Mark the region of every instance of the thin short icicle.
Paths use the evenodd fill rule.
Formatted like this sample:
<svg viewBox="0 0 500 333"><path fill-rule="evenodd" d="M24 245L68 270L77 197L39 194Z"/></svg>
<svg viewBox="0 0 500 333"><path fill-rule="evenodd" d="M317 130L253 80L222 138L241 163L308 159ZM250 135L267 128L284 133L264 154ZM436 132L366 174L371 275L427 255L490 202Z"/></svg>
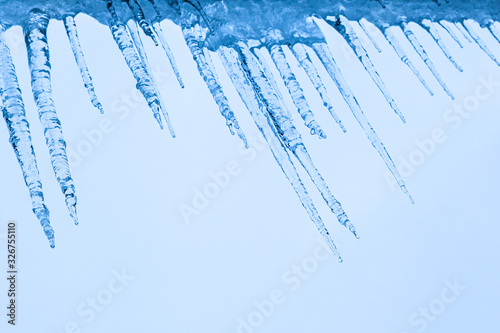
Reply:
<svg viewBox="0 0 500 333"><path fill-rule="evenodd" d="M304 93L300 85L290 67L287 61L281 46L277 44L270 46L270 51L271 57L279 72L288 90L297 109L305 124L310 130L311 134L316 135L323 139L327 137L317 122L304 95Z"/></svg>
<svg viewBox="0 0 500 333"><path fill-rule="evenodd" d="M28 188L32 204L32 208L34 213L40 222L51 247L55 248L54 232L50 224L50 214L44 202L44 198L40 176L32 143L29 125L26 117L24 104L15 69L11 56L10 51L3 38L4 27L0 25L0 92L1 98L0 105L2 110L2 114L6 122L9 133L9 139L22 171L25 182Z"/></svg>
<svg viewBox="0 0 500 333"><path fill-rule="evenodd" d="M500 32L499 28L498 28L493 20L492 20L488 22L487 25L488 28L491 33L500 44Z"/></svg>
<svg viewBox="0 0 500 333"><path fill-rule="evenodd" d="M93 105L95 107L99 110L101 114L105 112L104 111L102 105L99 101L95 92L95 91L91 75L90 75L88 67L86 63L84 55L79 39L77 31L77 27L73 16L66 16L64 19L64 23L66 30L70 43L76 62L78 66L86 89Z"/></svg>
<svg viewBox="0 0 500 333"><path fill-rule="evenodd" d="M384 30L384 34L389 43L394 49L397 55L401 60L402 62L406 64L422 84L427 91L428 91L432 97L434 94L418 70L410 60L408 56L404 50L401 46L397 38L391 29L391 27L389 27Z"/></svg>
<svg viewBox="0 0 500 333"><path fill-rule="evenodd" d="M347 18L341 15L337 21L332 22L332 26L338 31L351 47L358 57L365 69L384 96L386 100L394 111L401 119L404 123L406 122L405 118L386 87L385 84L376 70L367 52L362 45L354 30L347 19Z"/></svg>
<svg viewBox="0 0 500 333"><path fill-rule="evenodd" d="M456 34L453 30L449 22L445 21L446 20L441 20L439 23L448 33L452 38L460 47L461 48L463 48L463 44L462 43Z"/></svg>
<svg viewBox="0 0 500 333"><path fill-rule="evenodd" d="M461 72L463 72L462 68L456 61L449 51L444 42L439 32L436 28L433 22L429 20L423 20L422 23L424 27L430 34L438 45L442 52L455 67L457 69Z"/></svg>
<svg viewBox="0 0 500 333"><path fill-rule="evenodd" d="M500 61L491 51L486 44L479 36L475 31L473 27L470 22L471 21L465 20L463 23L470 35L476 43L499 67L500 65Z"/></svg>
<svg viewBox="0 0 500 333"><path fill-rule="evenodd" d="M322 62L329 74L332 78L344 99L350 108L354 116L360 125L375 149L377 150L400 187L413 204L413 201L400 174L382 142L368 121L342 74L334 60L326 43L313 43L313 48Z"/></svg>
<svg viewBox="0 0 500 333"><path fill-rule="evenodd" d="M465 28L462 24L461 22L455 22L455 25L457 28L462 34L465 39L470 43L472 43L472 38Z"/></svg>
<svg viewBox="0 0 500 333"><path fill-rule="evenodd" d="M184 88L184 84L181 76L174 56L171 50L163 32L161 27L160 22L156 21L154 22L153 23L153 28L158 38L160 43L166 54L168 58L173 71L181 88Z"/></svg>
<svg viewBox="0 0 500 333"><path fill-rule="evenodd" d="M324 105L328 110L333 118L338 124L343 132L347 132L345 128L334 109L333 105L330 100L327 90L314 64L310 58L304 45L300 43L297 43L291 47L291 49L294 55L306 72L312 83L320 95L323 101Z"/></svg>
<svg viewBox="0 0 500 333"><path fill-rule="evenodd" d="M167 126L172 137L174 138L176 137L175 132L172 125L165 105L162 98L155 80L149 63L148 58L141 39L136 21L131 19L127 21L127 25L134 44L144 67L150 78L154 87L155 93L159 102L161 111L167 124Z"/></svg>
<svg viewBox="0 0 500 333"><path fill-rule="evenodd" d="M202 47L195 36L192 29L183 26L183 35L197 65L198 70L219 108L220 113L226 120L226 124L233 135L235 130L238 135L245 144L246 148L248 146L247 140L235 117L235 116L229 105L229 102L221 86L217 81L205 57Z"/></svg>
<svg viewBox="0 0 500 333"><path fill-rule="evenodd" d="M439 74L433 63L420 43L417 38L411 30L406 23L402 23L402 27L405 35L412 45L415 50L427 66L439 83L447 94L454 100L455 98L454 96L445 83Z"/></svg>
<svg viewBox="0 0 500 333"><path fill-rule="evenodd" d="M261 66L261 67L269 81L271 83L276 94L280 100L281 104L288 115L293 120L293 116L289 110L286 104L280 89L279 88L272 72L264 56L262 49L258 47L255 47L251 49L252 51L257 57Z"/></svg>
<svg viewBox="0 0 500 333"><path fill-rule="evenodd" d="M146 35L152 39L156 46L158 46L158 42L157 41L154 33L149 23L146 21L144 13L138 1L136 0L125 0L127 4L131 10L135 18L139 25L142 29L145 35Z"/></svg>
<svg viewBox="0 0 500 333"><path fill-rule="evenodd" d="M222 46L218 51L225 68L235 87L248 109L257 126L267 142L275 159L292 186L306 211L327 244L335 256L336 256L341 263L342 259L327 229L317 211L286 149L281 142L268 113L262 108L265 101L261 102L256 95L259 88L253 87L250 83L237 58L234 51Z"/></svg>
<svg viewBox="0 0 500 333"><path fill-rule="evenodd" d="M371 42L375 48L379 53L382 52L378 44L373 37L370 32L369 22L364 18L363 18L359 20L359 23L362 29Z"/></svg>
<svg viewBox="0 0 500 333"><path fill-rule="evenodd" d="M287 149L291 151L300 162L321 194L323 198L342 225L346 227L357 237L357 235L354 227L347 217L339 202L334 197L320 174L314 165L304 145L301 135L294 126L291 120L281 107L278 99L265 75L260 69L258 62L253 56L244 43L238 43L242 65L260 100L266 107L267 112L274 125L281 140Z"/></svg>
<svg viewBox="0 0 500 333"><path fill-rule="evenodd" d="M28 60L31 76L31 83L33 95L37 106L40 121L44 129L44 133L46 140L46 144L49 150L52 166L57 180L65 197L66 205L75 224L78 224L77 210L76 209L77 199L75 193L75 189L70 171L66 149L66 145L61 126L52 97L51 74L51 68L49 50L49 46L47 40L47 29L49 21L49 14L37 9L29 11L28 18L23 27L27 49Z"/></svg>

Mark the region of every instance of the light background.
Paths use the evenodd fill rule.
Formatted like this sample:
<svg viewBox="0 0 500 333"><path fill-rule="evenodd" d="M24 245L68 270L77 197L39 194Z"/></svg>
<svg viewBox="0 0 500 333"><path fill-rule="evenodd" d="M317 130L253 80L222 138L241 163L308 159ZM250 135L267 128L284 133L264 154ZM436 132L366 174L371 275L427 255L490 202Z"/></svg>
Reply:
<svg viewBox="0 0 500 333"><path fill-rule="evenodd" d="M380 35L376 37L384 52L378 54L370 43L364 44L409 124L403 126L340 36L327 30L335 57L364 111L398 165L418 149L415 141L430 138L433 130L441 127L448 138L405 179L416 203L412 204L387 181L385 165L364 135L325 71L320 69L337 111L349 132L343 135L328 113L308 79L294 60L290 61L328 138L322 141L308 135L289 97L285 98L315 162L362 237L358 241L337 223L303 171L301 175L345 260L341 265L332 257L322 262L294 291L282 276L311 256L318 245L318 234L268 149L258 146L243 155L239 139L231 137L182 39L180 29L171 23L162 22L187 87L181 90L162 50L145 37L144 41L178 138L170 138L167 131L160 131L145 101L127 103L127 98L135 94L135 83L108 29L87 16L77 16L81 41L96 88L105 110L103 117L90 105L61 22L52 21L49 29L54 97L69 149L77 152L88 140L84 134L96 130L104 117L113 127L80 161L74 159L72 172L77 189L80 226L72 225L50 165L42 131L30 91L28 68L20 28L16 26L7 32L24 97L45 194L56 235L56 248L51 250L32 211L28 195L4 125L0 127L0 152L2 159L0 177L0 220L5 233L7 220L18 220L18 324L14 329L1 320L2 330L25 332L238 332L239 318L246 320L257 310L253 302L266 300L274 289L283 291L286 299L253 332L417 332L419 327L410 325L409 317L441 296L446 280L467 286L460 296L427 326L426 332L496 332L500 327L498 298L499 168L500 122L498 89L456 128L442 117L453 104L400 33L402 43L436 95L431 97ZM418 28L417 34L459 103L474 92L482 77L500 81L500 69L473 43L461 49L445 34L445 41L465 71L460 74L442 54L433 41ZM209 172L220 172L235 159L242 171L188 224L178 210L181 204L191 205L196 188L200 190L211 180ZM106 288L116 272L123 269L135 279L91 320L77 314L77 308ZM257 130L217 59L215 65L236 115L248 137L258 137ZM481 34L498 57L500 48L487 33ZM0 283L1 304L6 304L6 281ZM73 321L79 329L66 329Z"/></svg>

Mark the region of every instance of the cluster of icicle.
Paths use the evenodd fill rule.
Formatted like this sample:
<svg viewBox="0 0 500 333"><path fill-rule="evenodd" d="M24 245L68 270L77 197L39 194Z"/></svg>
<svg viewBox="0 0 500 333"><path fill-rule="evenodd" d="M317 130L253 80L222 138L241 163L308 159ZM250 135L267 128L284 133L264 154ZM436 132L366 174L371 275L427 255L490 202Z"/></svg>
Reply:
<svg viewBox="0 0 500 333"><path fill-rule="evenodd" d="M297 171L293 156L305 170L340 223L358 237L354 227L313 163L299 132L292 122L292 115L285 105L282 95L263 53L268 52L282 79L301 118L311 134L326 138L283 51L284 47L289 47L323 100L325 106L342 131L347 132L336 113L319 72L311 59L311 54L316 54L332 79L364 132L391 172L404 193L413 202L404 182L386 149L366 117L347 83L326 42L316 41L291 44L283 42L280 31L272 31L260 41L238 39L231 45L221 46L216 50L230 78L258 128L266 140L277 162L293 187L307 213L334 253L342 260ZM23 25L31 74L32 91L43 127L52 165L74 223L78 225L75 189L69 168L64 137L52 98L50 57L47 39L47 29L50 17L42 9L32 9ZM104 0L111 15L109 25L112 35L137 83L137 88L143 95L162 129L164 121L173 138L175 133L152 73L138 29L163 48L180 85L185 87L160 24L162 15L154 0L148 0L158 15L149 21L137 0L125 0L133 18L123 23L116 13L113 0ZM9 49L2 36L0 40L0 87L3 115L8 127L11 142L20 165L31 196L33 210L40 222L51 246L54 247L54 233L49 222L49 212L44 203L42 188L21 93ZM183 34L201 75L214 99L232 135L236 133L246 143L245 136L231 109L211 60L211 55L205 38L212 28L202 6L195 0L170 0L169 3L179 15ZM375 68L355 31L345 16L327 17L327 22L339 32L351 47L393 110L404 123L405 119ZM463 40L476 43L500 66L499 61L467 21L452 23L445 21L435 23L425 19L422 23L446 56L458 70L463 71L446 47L436 26L440 25L463 48ZM64 19L65 28L86 89L94 106L102 113L103 109L97 97L78 37L74 17L68 14ZM401 24L404 34L447 94L454 97L408 24L402 19ZM399 57L432 95L432 91L400 45L394 32L395 27L387 26L382 32ZM380 53L380 49L369 32L369 24L364 18L358 22ZM490 21L486 26L500 43L498 22ZM183 6L192 6L190 14L185 15ZM6 28L0 26L2 35Z"/></svg>

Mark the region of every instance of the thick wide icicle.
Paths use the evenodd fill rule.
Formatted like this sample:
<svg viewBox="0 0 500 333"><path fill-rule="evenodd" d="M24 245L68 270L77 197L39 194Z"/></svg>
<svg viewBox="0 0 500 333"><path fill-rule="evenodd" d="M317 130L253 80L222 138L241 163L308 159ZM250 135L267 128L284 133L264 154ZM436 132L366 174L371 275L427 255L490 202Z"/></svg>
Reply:
<svg viewBox="0 0 500 333"><path fill-rule="evenodd" d="M156 92L153 80L144 66L134 46L134 44L124 24L114 19L112 19L109 24L112 35L124 58L136 81L137 82L136 87L143 95L152 111L155 118L163 130L163 126L161 118L161 104L159 100L159 97Z"/></svg>
<svg viewBox="0 0 500 333"><path fill-rule="evenodd" d="M326 135L317 122L304 95L304 93L300 85L290 67L287 61L284 53L280 45L275 44L270 47L270 51L271 57L277 68L288 90L297 109L305 124L310 130L311 134L317 135L321 138L326 138Z"/></svg>
<svg viewBox="0 0 500 333"><path fill-rule="evenodd" d="M440 24L448 33L455 41L460 47L461 48L463 48L463 45L460 40L456 34L453 30L452 27L448 21L442 20L441 19Z"/></svg>
<svg viewBox="0 0 500 333"><path fill-rule="evenodd" d="M453 65L461 72L463 72L463 68L459 65L451 54L446 46L443 41L439 32L436 28L433 22L429 20L423 20L422 23L424 27L428 31L444 54Z"/></svg>
<svg viewBox="0 0 500 333"><path fill-rule="evenodd" d="M496 57L491 51L486 44L479 36L475 31L473 27L470 22L471 21L465 20L464 23L465 28L466 28L470 35L476 43L499 67L500 65L500 60L496 58Z"/></svg>
<svg viewBox="0 0 500 333"><path fill-rule="evenodd" d="M158 42L157 41L154 33L149 23L146 21L144 13L140 5L137 0L125 0L131 10L132 11L135 18L139 25L142 29L145 34L146 35L152 39L156 46L158 46Z"/></svg>
<svg viewBox="0 0 500 333"><path fill-rule="evenodd" d="M57 115L55 106L52 97L51 74L51 68L49 50L47 39L47 29L49 21L49 15L39 9L35 9L29 12L28 18L23 27L24 31L28 57L28 61L31 75L31 83L33 95L37 106L40 121L43 127L46 140L46 144L49 150L52 166L57 180L65 197L66 205L75 224L78 224L77 212L76 208L77 200L75 193L75 189L71 175L66 150L66 143L64 139L61 124Z"/></svg>
<svg viewBox="0 0 500 333"><path fill-rule="evenodd" d="M51 247L55 247L54 232L50 224L50 214L44 202L44 198L40 176L32 143L29 125L26 117L24 104L15 69L11 56L10 51L3 39L3 34L4 28L0 26L0 68L0 89L2 114L6 122L9 133L9 139L22 171L23 177L28 188L32 204L32 208L34 213L40 222L44 232L49 241Z"/></svg>
<svg viewBox="0 0 500 333"><path fill-rule="evenodd" d="M163 115L170 133L173 138L176 136L168 114L167 110L160 93L152 72L148 59L146 52L141 39L136 21L131 19L127 21L127 25L134 44L144 67L150 78L154 87L155 93L156 96L160 105L160 109Z"/></svg>
<svg viewBox="0 0 500 333"><path fill-rule="evenodd" d="M262 51L259 47L255 47L251 49L254 54L256 55L258 60L264 73L271 84L276 94L280 100L281 104L287 113L290 118L293 119L293 117L286 104L280 89L279 88L272 72L266 60Z"/></svg>
<svg viewBox="0 0 500 333"><path fill-rule="evenodd" d="M491 33L500 44L500 32L499 28L498 28L493 20L492 20L487 23L487 26Z"/></svg>
<svg viewBox="0 0 500 333"><path fill-rule="evenodd" d="M232 135L235 131L248 148L248 144L245 136L236 119L234 114L229 105L229 102L221 86L217 81L205 57L202 47L196 38L192 28L183 27L183 35L197 65L198 70L219 108L220 113L226 120L226 124L231 132Z"/></svg>
<svg viewBox="0 0 500 333"><path fill-rule="evenodd" d="M395 165L392 159L388 153L384 145L368 121L342 74L334 60L326 43L314 43L312 46L315 51L339 90L344 99L350 108L354 116L360 125L373 146L380 155L400 187L413 204L413 200L407 190L405 183Z"/></svg>
<svg viewBox="0 0 500 333"><path fill-rule="evenodd" d="M300 162L321 194L323 198L340 223L349 229L353 234L357 236L354 227L347 217L339 202L334 197L320 174L314 165L304 145L301 135L294 126L291 120L281 107L278 99L264 73L260 69L258 62L249 51L245 44L239 43L240 56L242 60L243 67L256 91L259 98L266 107L266 109L283 143L296 157Z"/></svg>
<svg viewBox="0 0 500 333"><path fill-rule="evenodd" d="M371 42L375 48L379 53L382 52L378 44L373 37L370 32L369 22L364 18L363 18L359 20L359 23L362 29Z"/></svg>
<svg viewBox="0 0 500 333"><path fill-rule="evenodd" d="M384 34L389 43L394 49L397 55L401 60L402 62L406 64L430 94L432 97L434 94L418 70L413 64L410 60L408 56L400 44L397 38L393 32L390 27L384 30Z"/></svg>
<svg viewBox="0 0 500 333"><path fill-rule="evenodd" d="M300 43L297 43L291 47L291 49L294 55L306 72L312 83L320 95L323 101L325 107L327 108L331 115L338 124L343 132L347 132L345 128L334 109L333 105L330 100L327 90L314 64L310 58L304 45Z"/></svg>
<svg viewBox="0 0 500 333"><path fill-rule="evenodd" d="M88 67L86 63L84 55L79 39L77 31L77 27L73 16L66 16L64 19L64 23L66 30L70 43L76 62L78 66L86 89L93 105L95 107L100 110L101 115L104 111L102 105L99 101L95 92L95 91L91 75L90 75Z"/></svg>
<svg viewBox="0 0 500 333"><path fill-rule="evenodd" d="M156 21L154 22L153 23L153 27L154 31L155 31L160 43L166 54L168 58L175 76L176 76L177 80L182 88L184 88L184 84L178 68L177 65L175 58L172 52L166 39L160 24L160 22Z"/></svg>
<svg viewBox="0 0 500 333"><path fill-rule="evenodd" d="M417 38L411 30L406 23L402 23L402 27L405 35L412 45L415 50L427 66L439 83L448 95L454 100L455 98L439 74L433 63L430 59L423 47L420 43Z"/></svg>
<svg viewBox="0 0 500 333"><path fill-rule="evenodd" d="M396 104L374 66L367 52L362 45L354 30L347 19L347 18L341 15L339 19L332 23L332 25L341 35L351 47L358 57L365 69L384 96L386 100L394 111L401 119L405 124L406 120Z"/></svg>
<svg viewBox="0 0 500 333"><path fill-rule="evenodd" d="M472 38L465 28L462 24L461 22L455 22L455 25L457 28L462 34L465 39L470 43L472 42Z"/></svg>

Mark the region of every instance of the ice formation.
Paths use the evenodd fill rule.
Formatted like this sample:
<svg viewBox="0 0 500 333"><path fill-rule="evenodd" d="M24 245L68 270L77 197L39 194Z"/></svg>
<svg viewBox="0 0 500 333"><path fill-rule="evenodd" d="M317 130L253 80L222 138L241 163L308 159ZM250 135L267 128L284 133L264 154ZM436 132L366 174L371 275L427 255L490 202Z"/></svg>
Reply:
<svg viewBox="0 0 500 333"><path fill-rule="evenodd" d="M80 43L74 17L79 13L88 14L109 27L113 37L153 114L162 128L165 122L173 138L175 134L164 103L154 79L139 29L163 49L181 87L184 83L160 22L170 20L179 26L199 72L232 134L237 134L246 143L245 135L230 107L212 60L213 55L218 55L227 73L274 156L315 226L341 261L337 249L297 171L295 159L306 172L339 222L357 236L356 230L311 159L300 133L293 123L293 110L288 110L276 80L281 79L303 122L313 134L326 138L307 99L286 54L293 55L304 70L322 100L325 107L344 132L345 128L334 110L340 101L330 98L318 66L324 66L353 115L405 194L413 202L404 182L386 148L370 123L349 86L326 41L318 21L324 19L344 38L393 110L404 120L403 116L378 72L356 27L357 23L377 52L383 52L374 35L384 36L395 52L432 96L432 91L415 65L401 45L395 30L400 28L419 56L448 95L455 98L411 27L416 24L424 28L434 40L447 58L458 70L463 71L442 36L447 33L463 49L464 41L474 42L499 66L499 59L475 29L484 29L500 42L500 27L497 21L500 16L500 3L496 0L485 0L478 6L473 1L389 0L308 0L297 2L285 0L53 0L0 1L0 34L13 25L22 25L25 34L33 94L44 130L54 172L64 194L70 214L77 224L75 188L71 177L62 130L52 97L49 50L46 32L50 19L63 20L73 53L92 104L102 111ZM0 35L0 104L12 144L32 200L32 208L53 248L54 233L50 225L49 212L45 204L28 122L9 48ZM275 66L278 77L272 74L271 66Z"/></svg>

